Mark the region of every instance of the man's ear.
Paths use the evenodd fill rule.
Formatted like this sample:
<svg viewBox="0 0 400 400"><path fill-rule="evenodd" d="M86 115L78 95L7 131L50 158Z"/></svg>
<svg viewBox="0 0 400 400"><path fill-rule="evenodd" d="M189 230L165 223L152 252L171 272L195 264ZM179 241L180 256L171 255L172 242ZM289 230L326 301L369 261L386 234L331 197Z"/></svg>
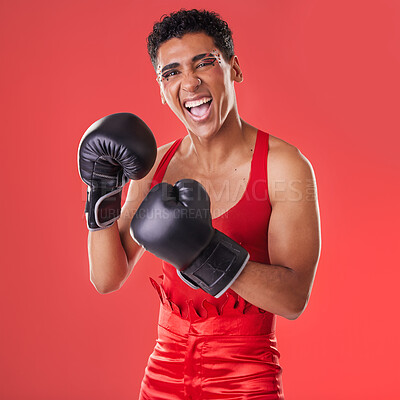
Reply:
<svg viewBox="0 0 400 400"><path fill-rule="evenodd" d="M238 58L235 54L231 59L230 63L231 65L231 74L232 78L234 81L239 83L243 81L243 74L239 64Z"/></svg>

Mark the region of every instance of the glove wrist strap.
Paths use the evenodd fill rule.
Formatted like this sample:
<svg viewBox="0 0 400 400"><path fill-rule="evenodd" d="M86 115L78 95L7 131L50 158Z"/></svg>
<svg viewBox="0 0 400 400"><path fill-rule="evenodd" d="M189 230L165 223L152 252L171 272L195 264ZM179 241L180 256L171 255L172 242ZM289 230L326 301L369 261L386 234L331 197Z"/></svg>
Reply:
<svg viewBox="0 0 400 400"><path fill-rule="evenodd" d="M92 231L104 229L109 227L119 218L121 210L121 205L122 187L119 187L111 191L106 191L96 188L88 187L87 200L85 211L88 229Z"/></svg>
<svg viewBox="0 0 400 400"><path fill-rule="evenodd" d="M192 288L200 288L218 299L232 284L240 274L245 266L249 258L248 252L236 242L216 229L214 235L209 244L189 267L181 271L178 271L178 275Z"/></svg>

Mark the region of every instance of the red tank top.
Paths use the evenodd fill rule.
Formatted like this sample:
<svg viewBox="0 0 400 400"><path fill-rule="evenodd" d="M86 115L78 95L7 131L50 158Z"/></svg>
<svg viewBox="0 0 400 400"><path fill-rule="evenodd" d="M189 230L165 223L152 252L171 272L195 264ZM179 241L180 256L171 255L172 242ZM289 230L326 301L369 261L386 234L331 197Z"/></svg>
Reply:
<svg viewBox="0 0 400 400"><path fill-rule="evenodd" d="M268 193L267 168L268 142L269 134L258 130L251 165L249 179L244 193L238 202L223 214L212 220L213 227L219 230L237 242L249 252L250 260L261 263L270 264L268 252L268 227L271 211L271 206ZM200 289L195 290L190 287L179 278L175 267L163 261L163 273L161 286L151 279L163 302L167 300L170 304L172 309L177 312L184 318L188 318L194 314L200 317L230 313L234 309L243 313L264 312L246 301L229 288L218 300ZM184 138L180 138L175 141L165 154L158 166L153 178L151 188L162 181L169 163Z"/></svg>

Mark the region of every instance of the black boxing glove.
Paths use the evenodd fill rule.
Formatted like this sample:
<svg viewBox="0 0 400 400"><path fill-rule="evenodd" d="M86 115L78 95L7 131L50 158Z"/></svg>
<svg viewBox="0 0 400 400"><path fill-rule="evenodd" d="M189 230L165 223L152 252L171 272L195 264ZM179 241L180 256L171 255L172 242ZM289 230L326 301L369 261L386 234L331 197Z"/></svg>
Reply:
<svg viewBox="0 0 400 400"><path fill-rule="evenodd" d="M133 238L147 250L176 267L179 275L187 284L194 288L201 288L206 292L218 298L226 291L239 275L245 266L249 258L248 252L236 242L221 232L213 228L210 210L210 199L204 187L197 181L190 179L179 180L174 186L164 182L153 187L143 201L132 219L130 232Z"/></svg>
<svg viewBox="0 0 400 400"><path fill-rule="evenodd" d="M137 116L129 113L117 113L105 117L92 124L82 137L78 151L78 167L81 179L88 185L85 213L89 230L97 230L109 227L119 218L121 210L121 197L123 186L131 179L137 180L143 178L150 170L155 162L157 151L156 141L151 131L145 123Z"/></svg>

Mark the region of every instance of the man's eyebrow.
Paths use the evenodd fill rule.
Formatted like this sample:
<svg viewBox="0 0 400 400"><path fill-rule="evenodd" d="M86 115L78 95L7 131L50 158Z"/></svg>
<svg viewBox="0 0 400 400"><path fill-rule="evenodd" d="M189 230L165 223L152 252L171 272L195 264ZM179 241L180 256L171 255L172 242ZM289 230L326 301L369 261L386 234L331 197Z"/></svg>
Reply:
<svg viewBox="0 0 400 400"><path fill-rule="evenodd" d="M205 53L197 55L192 58L192 62L194 62L204 58L207 56L211 56L214 57L214 56L211 52L209 53Z"/></svg>
<svg viewBox="0 0 400 400"><path fill-rule="evenodd" d="M209 52L210 53L205 53L199 54L195 56L192 58L192 62L195 62L202 59L207 56L214 57L213 53ZM162 68L161 73L165 71L166 70L179 67L180 65L179 63L175 62L176 63L172 63L168 64Z"/></svg>
<svg viewBox="0 0 400 400"><path fill-rule="evenodd" d="M162 68L161 72L165 72L163 71L174 68L176 68L181 64L174 62L176 63L172 63L168 64Z"/></svg>

